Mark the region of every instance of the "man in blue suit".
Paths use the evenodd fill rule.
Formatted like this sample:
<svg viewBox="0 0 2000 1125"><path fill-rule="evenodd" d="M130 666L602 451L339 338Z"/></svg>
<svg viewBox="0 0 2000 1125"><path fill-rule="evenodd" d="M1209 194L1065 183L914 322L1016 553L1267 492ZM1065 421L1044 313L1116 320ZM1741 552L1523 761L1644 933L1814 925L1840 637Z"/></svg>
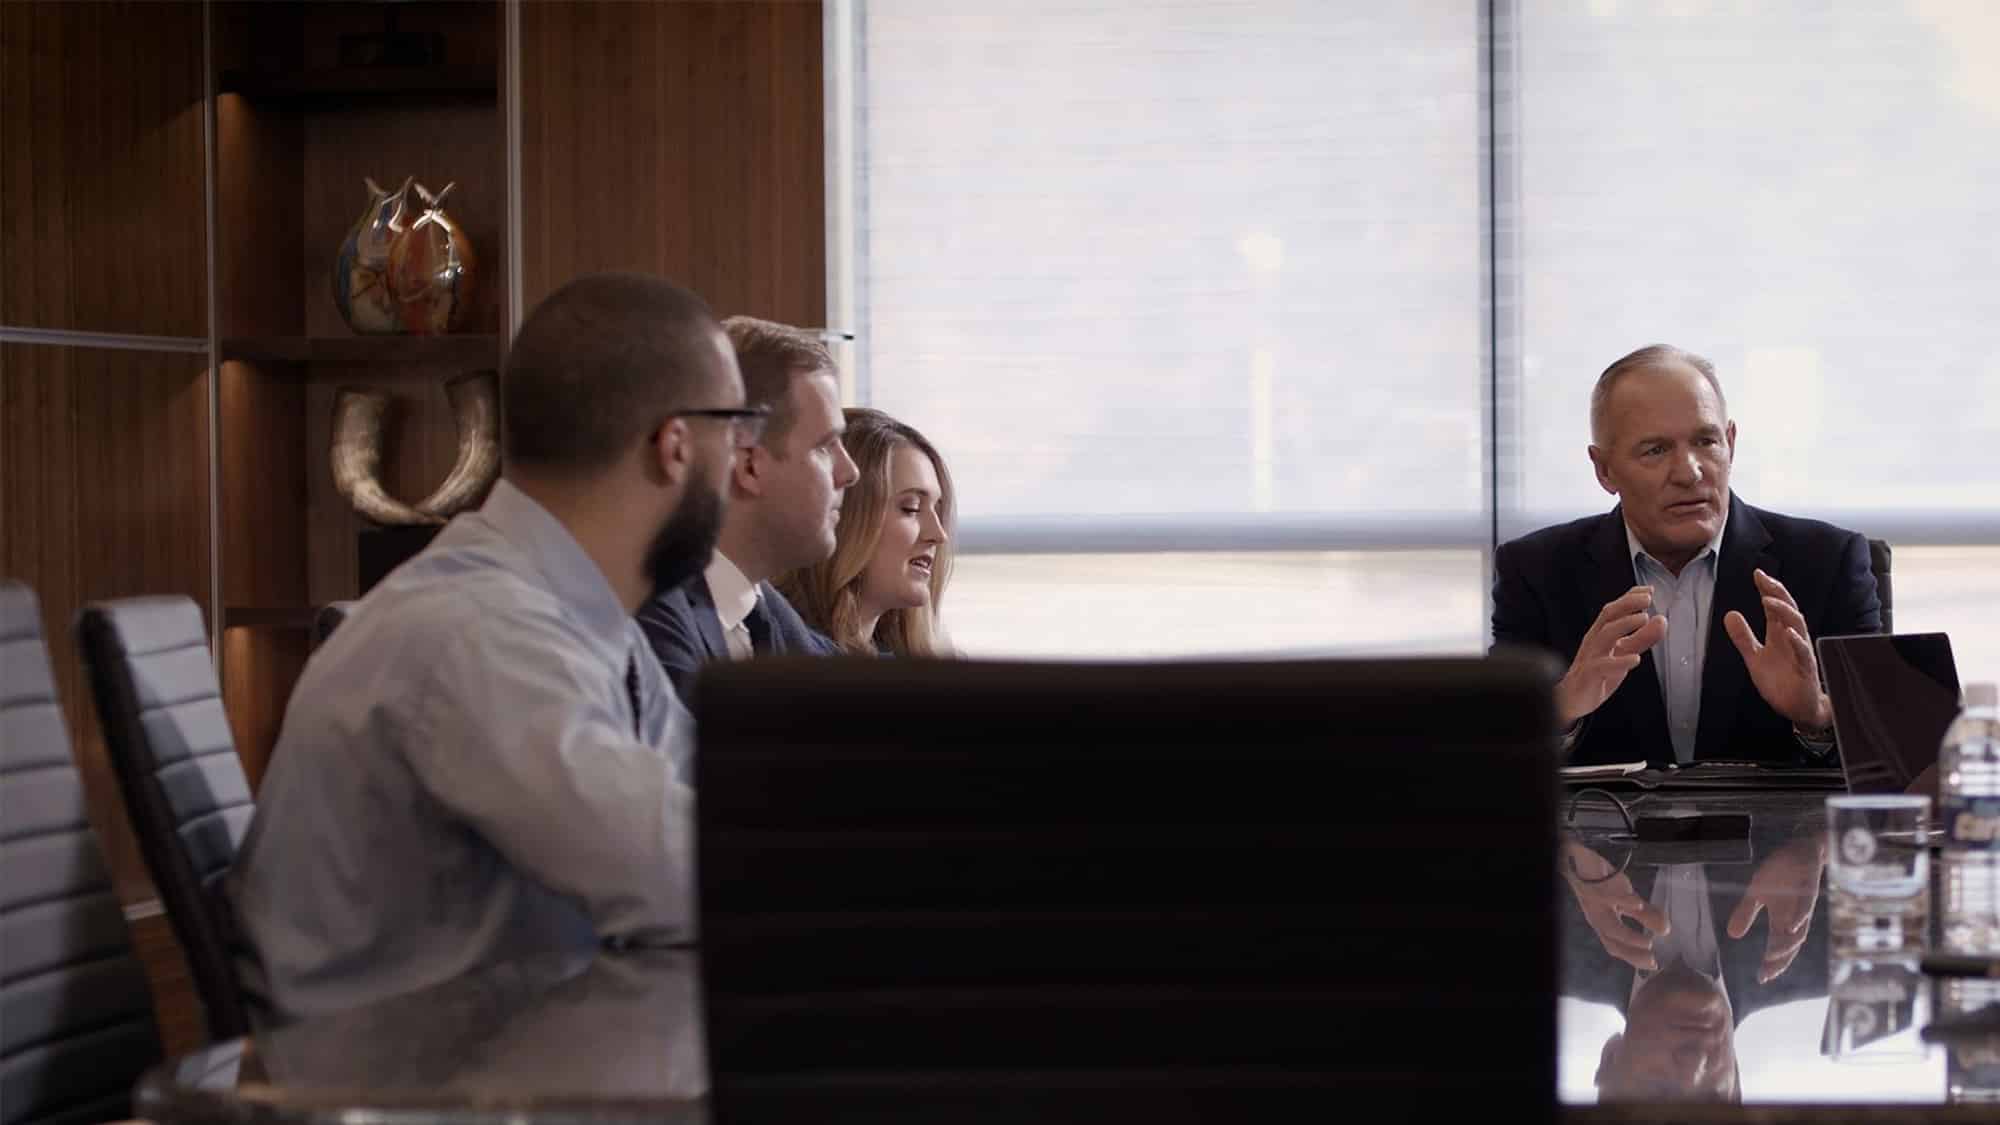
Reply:
<svg viewBox="0 0 2000 1125"><path fill-rule="evenodd" d="M730 499L714 556L703 573L676 587L659 591L638 611L638 620L679 695L690 700L696 671L705 661L780 654L832 655L833 642L809 628L768 580L831 555L842 494L859 476L842 443L844 427L833 358L814 333L782 324L740 316L722 322L741 368L748 403L769 411L762 432L737 449L729 478Z"/></svg>
<svg viewBox="0 0 2000 1125"><path fill-rule="evenodd" d="M1831 708L1821 684L1812 643L1816 636L1880 631L1880 608L1864 536L1825 523L1759 510L1739 500L1728 487L1737 434L1712 363L1678 348L1655 344L1625 356L1603 371L1592 394L1590 456L1600 485L1620 501L1611 512L1535 532L1503 545L1496 552L1493 620L1495 644L1541 647L1570 663L1555 692L1564 743L1576 765L1645 760L1655 767L1714 758L1776 764L1832 764Z"/></svg>

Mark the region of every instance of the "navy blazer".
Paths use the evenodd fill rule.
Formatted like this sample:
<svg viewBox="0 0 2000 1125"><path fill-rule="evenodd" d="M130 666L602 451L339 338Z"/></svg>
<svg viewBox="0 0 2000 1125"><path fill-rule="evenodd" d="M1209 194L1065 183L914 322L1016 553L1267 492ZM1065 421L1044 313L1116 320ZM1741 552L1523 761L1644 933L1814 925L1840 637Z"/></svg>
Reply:
<svg viewBox="0 0 2000 1125"><path fill-rule="evenodd" d="M1824 636L1880 632L1880 607L1864 536L1823 522L1790 517L1750 507L1733 494L1721 547L1704 664L1695 759L1724 759L1800 765L1807 759L1789 721L1775 713L1757 691L1722 619L1731 611L1741 611L1760 640L1765 637L1765 614L1751 574L1758 567L1784 584L1805 616L1812 641ZM1493 627L1495 645L1529 645L1551 651L1567 665L1603 607L1637 584L1620 506L1611 512L1544 529L1501 545L1494 556ZM1569 760L1574 764L1605 764L1642 759L1657 768L1673 763L1674 756L1657 672L1650 651L1613 694L1583 724Z"/></svg>
<svg viewBox="0 0 2000 1125"><path fill-rule="evenodd" d="M705 661L729 658L729 651L706 577L698 574L680 587L655 595L638 612L637 619L683 703L690 701L696 672ZM758 586L771 629L768 655L790 654L824 656L837 654L834 642L809 627L786 599L768 582Z"/></svg>

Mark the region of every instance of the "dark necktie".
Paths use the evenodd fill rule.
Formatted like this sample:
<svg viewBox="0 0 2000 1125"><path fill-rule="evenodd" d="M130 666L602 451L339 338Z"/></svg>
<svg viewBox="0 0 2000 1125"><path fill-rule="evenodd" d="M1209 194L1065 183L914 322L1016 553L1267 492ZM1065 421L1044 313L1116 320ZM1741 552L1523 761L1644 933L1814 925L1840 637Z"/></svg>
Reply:
<svg viewBox="0 0 2000 1125"><path fill-rule="evenodd" d="M765 611L764 602L760 596L744 619L744 624L751 640L753 653L757 655L769 655L772 650L770 621Z"/></svg>
<svg viewBox="0 0 2000 1125"><path fill-rule="evenodd" d="M639 675L637 667L636 652L628 654L628 666L625 679L626 687L631 708L634 738L643 741L641 695Z"/></svg>

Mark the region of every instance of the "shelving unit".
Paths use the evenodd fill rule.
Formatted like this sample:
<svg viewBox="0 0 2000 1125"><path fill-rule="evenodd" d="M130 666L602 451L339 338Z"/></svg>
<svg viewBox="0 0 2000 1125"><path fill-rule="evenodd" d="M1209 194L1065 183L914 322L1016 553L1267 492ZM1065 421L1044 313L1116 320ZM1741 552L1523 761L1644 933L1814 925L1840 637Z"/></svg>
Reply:
<svg viewBox="0 0 2000 1125"><path fill-rule="evenodd" d="M317 610L311 607L247 607L231 606L224 609L224 629L272 627L283 628L308 628L312 626L317 615Z"/></svg>
<svg viewBox="0 0 2000 1125"><path fill-rule="evenodd" d="M221 340L222 359L264 364L303 364L321 366L361 366L383 368L412 364L443 364L472 369L497 367L502 346L498 334L456 333L448 335L424 336L236 337Z"/></svg>
<svg viewBox="0 0 2000 1125"><path fill-rule="evenodd" d="M458 94L494 97L497 93L496 74L491 66L439 66L333 67L327 69L273 73L242 69L225 71L219 78L218 92L240 94L266 101L290 99L338 99L393 95Z"/></svg>
<svg viewBox="0 0 2000 1125"><path fill-rule="evenodd" d="M255 777L275 741L284 706L311 647L311 628L320 606L359 596L359 540L368 527L334 490L329 459L333 397L343 385L376 386L392 395L381 463L381 483L394 495L418 499L443 479L457 456L457 427L443 392L444 380L465 371L498 369L503 349L503 287L510 247L503 243L506 140L499 98L504 9L500 1L276 4L232 0L209 6L214 51L216 219L221 561L224 689L241 750ZM368 200L363 178L393 187L408 175L433 189L457 183L447 207L470 239L477 261L471 304L460 332L442 336L358 336L341 320L332 296L333 258ZM357 66L354 56L371 52L401 58L395 65Z"/></svg>

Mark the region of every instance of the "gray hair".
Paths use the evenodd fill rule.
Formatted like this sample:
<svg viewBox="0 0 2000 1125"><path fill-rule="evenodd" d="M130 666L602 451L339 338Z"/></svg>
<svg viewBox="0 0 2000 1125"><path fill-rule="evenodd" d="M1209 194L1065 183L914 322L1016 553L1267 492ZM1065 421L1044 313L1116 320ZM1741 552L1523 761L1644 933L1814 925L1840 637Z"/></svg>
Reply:
<svg viewBox="0 0 2000 1125"><path fill-rule="evenodd" d="M1597 379L1590 400L1590 419L1592 442L1602 444L1610 396L1615 384L1625 376L1640 370L1655 369L1672 362L1682 363L1695 369L1705 378L1714 392L1725 419L1727 415L1726 399L1713 364L1707 358L1674 346L1663 344L1653 344L1638 349L1613 362Z"/></svg>

